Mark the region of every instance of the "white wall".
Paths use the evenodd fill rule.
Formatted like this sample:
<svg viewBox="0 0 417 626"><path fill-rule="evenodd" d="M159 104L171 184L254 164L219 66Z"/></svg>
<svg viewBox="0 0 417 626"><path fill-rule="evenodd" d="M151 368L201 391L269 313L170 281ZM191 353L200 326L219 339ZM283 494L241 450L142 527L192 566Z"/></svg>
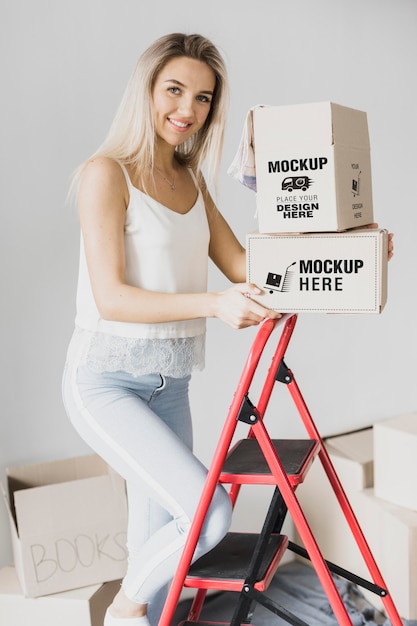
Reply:
<svg viewBox="0 0 417 626"><path fill-rule="evenodd" d="M37 462L89 452L66 420L60 397L60 381L67 343L72 330L77 263L78 229L75 212L64 205L70 172L94 150L105 134L137 56L154 38L171 31L202 32L223 49L230 72L232 96L220 188L220 207L241 239L254 227L254 195L225 174L237 146L247 109L258 103L281 104L328 100L367 111L371 137L375 212L379 224L395 232L396 254L390 265L388 306L380 317L301 315L287 358L323 435L346 431L417 408L415 389L416 357L415 233L417 226L415 182L416 105L417 5L414 0L211 0L207 3L188 0L146 2L139 0L36 0L16 0L3 4L0 24L1 60L1 183L2 226L0 230L2 308L1 323L2 413L0 423L0 457L1 475L6 466ZM197 453L208 463L254 333L233 331L210 320L206 372L196 375L192 392ZM301 432L286 396L279 392L269 419L276 435L290 436ZM0 504L0 567L11 560L9 532L5 508ZM226 282L212 271L211 288L222 289Z"/></svg>

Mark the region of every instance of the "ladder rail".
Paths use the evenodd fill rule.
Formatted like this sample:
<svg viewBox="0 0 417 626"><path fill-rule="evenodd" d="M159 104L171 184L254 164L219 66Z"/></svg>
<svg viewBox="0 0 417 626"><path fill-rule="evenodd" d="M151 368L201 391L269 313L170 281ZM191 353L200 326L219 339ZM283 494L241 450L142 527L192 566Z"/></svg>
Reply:
<svg viewBox="0 0 417 626"><path fill-rule="evenodd" d="M279 340L266 376L265 381L260 394L257 406L258 413L264 418L266 411L276 380L276 375L280 365L285 355L287 348L292 336L298 317L296 313L287 319Z"/></svg>
<svg viewBox="0 0 417 626"><path fill-rule="evenodd" d="M306 518L285 472L280 460L277 455L263 421L259 420L252 428L261 447L272 473L274 474L276 482L293 520L307 549L315 570L327 594L328 599L340 626L352 626L352 622L329 569L321 553L318 545L311 531Z"/></svg>
<svg viewBox="0 0 417 626"><path fill-rule="evenodd" d="M286 382L289 391L307 432L311 439L317 440L322 444L318 455L346 520L349 526L373 581L376 585L387 590L387 594L380 597L394 626L402 626L402 622L400 617L389 593L386 584L365 537L343 487L339 479L324 445L320 434L307 407L292 371L288 369L288 376ZM293 333L298 316L294 315L287 322L282 334L261 392L257 408L260 415L264 416L276 379L276 373L283 360L288 345Z"/></svg>
<svg viewBox="0 0 417 626"><path fill-rule="evenodd" d="M250 426L248 438L256 438L279 488L328 598L340 626L351 626L351 621L328 566L313 535L297 498L266 429L263 420L275 384L278 379L286 384L308 434L310 438L317 441L320 449L318 455L344 515L375 583L384 589L388 589L385 583L334 468L318 431L299 389L291 370L287 370L283 360L297 321L297 315L286 315L279 320L265 320L261 325L249 352L222 430L207 476L204 488L188 533L187 539L160 618L159 626L170 626L191 564L206 515L219 480L223 465L227 455L237 426L240 410L247 395L264 349L273 331L283 322L285 323L260 394L258 405L254 409L255 423ZM393 626L404 626L390 595L387 590L387 595L381 598ZM205 594L198 591L193 613L198 615L203 605ZM240 489L240 485L232 485L229 494L233 507ZM278 377L279 367L285 366L284 377Z"/></svg>
<svg viewBox="0 0 417 626"><path fill-rule="evenodd" d="M221 470L237 426L237 417L244 399L247 394L266 344L271 334L281 320L275 320L267 319L262 323L246 359L242 373L226 418L207 476L204 488L191 525L175 575L171 584L165 604L159 622L159 626L170 626L198 541L205 518L219 480Z"/></svg>
<svg viewBox="0 0 417 626"><path fill-rule="evenodd" d="M322 442L321 448L318 455L331 486L355 540L374 583L387 591L386 595L381 595L381 600L392 622L392 626L402 626L403 623L394 604L383 577L369 546L360 525L334 467L332 462L299 388L293 373L290 371L290 381L287 386L307 431L310 437L318 440Z"/></svg>

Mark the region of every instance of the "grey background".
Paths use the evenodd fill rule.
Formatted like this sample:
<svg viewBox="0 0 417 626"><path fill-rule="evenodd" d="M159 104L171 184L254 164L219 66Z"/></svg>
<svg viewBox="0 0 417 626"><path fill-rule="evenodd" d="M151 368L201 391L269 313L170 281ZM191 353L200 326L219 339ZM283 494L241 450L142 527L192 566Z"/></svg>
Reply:
<svg viewBox="0 0 417 626"><path fill-rule="evenodd" d="M140 0L17 0L2 3L0 24L1 102L1 243L1 378L0 467L2 479L7 466L41 462L90 452L66 420L61 401L60 384L67 343L72 332L78 255L78 224L75 210L65 204L69 178L74 168L94 151L105 135L138 55L153 39L171 31L199 32L211 38L223 51L229 70L232 94L218 199L219 207L243 242L246 232L256 229L254 195L225 174L237 148L247 109L256 104L288 104L328 100L367 111L371 142L375 216L380 225L395 232L396 254L389 268L389 301L382 316L301 315L287 357L323 436L355 429L416 409L415 234L417 224L416 201L416 111L417 5L414 0L217 0L206 2L188 0L144 2ZM192 391L197 454L208 464L255 331L234 331L211 319L209 323L206 371L195 376ZM284 390L271 400L270 431L277 436L297 436L303 432ZM12 561L9 528L5 507L0 503L0 567ZM210 289L224 289L226 281L213 269L210 274ZM249 525L257 507L250 503L240 518Z"/></svg>

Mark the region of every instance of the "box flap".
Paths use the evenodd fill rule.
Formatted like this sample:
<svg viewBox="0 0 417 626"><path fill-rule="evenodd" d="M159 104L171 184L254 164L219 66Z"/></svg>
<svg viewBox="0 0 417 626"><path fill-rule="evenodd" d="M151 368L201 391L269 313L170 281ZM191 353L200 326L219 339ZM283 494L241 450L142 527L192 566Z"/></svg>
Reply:
<svg viewBox="0 0 417 626"><path fill-rule="evenodd" d="M370 148L369 136L367 120L367 113L337 104L331 103L332 123L333 143L346 146L353 146L357 149L361 148L366 149Z"/></svg>
<svg viewBox="0 0 417 626"><path fill-rule="evenodd" d="M336 144L358 148L369 149L370 144L366 112L329 102L319 102L317 103L277 106L263 106L255 107L253 116L254 128L255 154L257 150L262 151L277 146L277 137L283 149L297 149L302 146L303 150L310 143L314 146L328 146Z"/></svg>
<svg viewBox="0 0 417 626"><path fill-rule="evenodd" d="M89 527L99 524L104 520L109 522L118 521L126 515L126 504L123 481L120 477L107 475L52 485L22 490L15 493L15 504L19 536L22 541L34 536L45 535L78 527Z"/></svg>
<svg viewBox="0 0 417 626"><path fill-rule="evenodd" d="M305 151L305 147L310 143L314 146L331 146L333 142L331 118L331 102L326 102L318 103L278 106L272 106L256 107L253 114L255 154L279 146L284 151L290 148L293 152L301 148Z"/></svg>
<svg viewBox="0 0 417 626"><path fill-rule="evenodd" d="M17 530L16 515L14 507L14 502L9 498L8 493L4 486L2 482L0 482L0 486L6 507L9 518L12 533L16 533L15 534L17 538Z"/></svg>
<svg viewBox="0 0 417 626"><path fill-rule="evenodd" d="M19 538L16 517L16 512L9 499L6 491L1 483L1 487L9 518L14 561L15 568L23 590L26 591L26 588L24 578L23 564L22 545Z"/></svg>
<svg viewBox="0 0 417 626"><path fill-rule="evenodd" d="M9 485L9 495L20 489L60 483L90 477L104 475L108 473L109 469L106 463L96 454L77 457L42 463L16 467L7 468L7 473Z"/></svg>

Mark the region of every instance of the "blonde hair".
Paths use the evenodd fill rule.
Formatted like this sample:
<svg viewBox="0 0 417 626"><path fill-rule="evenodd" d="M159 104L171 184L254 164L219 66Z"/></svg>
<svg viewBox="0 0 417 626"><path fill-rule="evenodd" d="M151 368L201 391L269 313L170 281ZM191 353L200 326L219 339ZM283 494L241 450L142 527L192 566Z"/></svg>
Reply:
<svg viewBox="0 0 417 626"><path fill-rule="evenodd" d="M173 33L160 38L148 47L140 57L132 73L121 102L107 136L103 143L91 157L106 156L130 165L135 169L139 181L144 187L144 175L153 169L154 161L154 144L155 132L152 108L152 91L158 74L171 58L188 57L206 63L212 70L215 76L215 86L210 111L205 123L199 131L176 149L176 156L178 161L199 173L205 162L208 184L216 184L223 145L225 121L229 94L226 68L222 56L212 42L198 34ZM82 163L75 176L77 182L86 164Z"/></svg>

